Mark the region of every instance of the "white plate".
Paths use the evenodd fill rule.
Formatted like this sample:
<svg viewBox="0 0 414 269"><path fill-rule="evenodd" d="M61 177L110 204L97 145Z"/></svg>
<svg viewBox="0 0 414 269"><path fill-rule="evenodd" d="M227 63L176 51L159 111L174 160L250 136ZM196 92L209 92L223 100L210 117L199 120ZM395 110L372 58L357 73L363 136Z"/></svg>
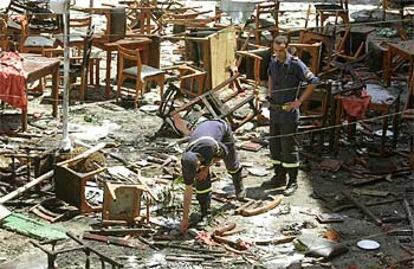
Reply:
<svg viewBox="0 0 414 269"><path fill-rule="evenodd" d="M375 250L379 248L380 248L380 244L376 241L372 240L361 240L357 242L357 246L362 249L367 250Z"/></svg>

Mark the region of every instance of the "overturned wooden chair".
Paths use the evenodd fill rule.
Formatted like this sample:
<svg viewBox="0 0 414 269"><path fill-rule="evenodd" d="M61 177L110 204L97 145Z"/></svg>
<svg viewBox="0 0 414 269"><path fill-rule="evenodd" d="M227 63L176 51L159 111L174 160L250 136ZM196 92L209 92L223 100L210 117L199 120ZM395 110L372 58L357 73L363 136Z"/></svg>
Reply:
<svg viewBox="0 0 414 269"><path fill-rule="evenodd" d="M21 29L20 52L29 53L27 52L37 53L41 54L44 48L52 48L57 46L57 41L51 36L54 34L63 34L63 22L61 14L32 14L30 15L25 15L21 22Z"/></svg>
<svg viewBox="0 0 414 269"><path fill-rule="evenodd" d="M176 78L179 82L179 88L182 94L186 96L192 97L196 97L202 95L205 91L206 71L202 70L198 68L187 64L182 65L163 68L164 71L170 72L175 70L178 71L178 77Z"/></svg>
<svg viewBox="0 0 414 269"><path fill-rule="evenodd" d="M331 1L327 3L326 2L314 4L314 5L316 12L316 28L319 29L319 24L323 29L323 25L326 20L330 17L335 17L335 24L337 23L337 19L340 18L343 20L343 24L349 25L349 17L348 0L340 0L338 4L338 1Z"/></svg>
<svg viewBox="0 0 414 269"><path fill-rule="evenodd" d="M164 123L160 130L170 128L179 135L189 135L197 123L203 119L226 119L230 124L233 130L238 128L253 119L260 111L257 100L257 92L254 85L241 85L238 81L241 75L237 73L213 89L201 95L190 100L180 107L175 108L175 104L176 96L172 93L180 91L178 88L171 87L167 91L160 108L159 116L164 119ZM246 106L250 109L242 115L238 113L239 109ZM230 89L229 85L233 83L239 84L234 89Z"/></svg>
<svg viewBox="0 0 414 269"><path fill-rule="evenodd" d="M329 112L331 108L330 105L332 98L332 85L329 81L318 85L313 94L303 104L301 110L301 116L299 117L299 121L298 132L310 132L310 145L312 146L314 143L315 134L319 134L319 140L318 145L321 149L325 140L325 136L326 130L323 130L324 127L328 126L330 118Z"/></svg>
<svg viewBox="0 0 414 269"><path fill-rule="evenodd" d="M293 54L303 60L308 65L310 70L315 74L318 74L320 69L322 52L322 42L316 42L313 40L305 40L305 33L302 31L299 38L299 43L290 43L289 46L291 48L295 48L296 52Z"/></svg>

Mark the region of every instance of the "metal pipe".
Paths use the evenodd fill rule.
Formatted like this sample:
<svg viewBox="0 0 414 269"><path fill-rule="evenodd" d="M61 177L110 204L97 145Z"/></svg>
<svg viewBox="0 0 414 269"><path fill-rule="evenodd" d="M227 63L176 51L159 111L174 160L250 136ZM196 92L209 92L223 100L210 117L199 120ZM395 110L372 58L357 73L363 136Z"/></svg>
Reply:
<svg viewBox="0 0 414 269"><path fill-rule="evenodd" d="M70 31L69 26L70 22L70 18L69 1L67 1L65 5L65 9L63 14L64 26L64 87L63 106L62 110L63 132L63 136L60 147L64 151L68 151L72 148L72 144L70 139L68 130L69 104L70 82L70 56L69 37Z"/></svg>

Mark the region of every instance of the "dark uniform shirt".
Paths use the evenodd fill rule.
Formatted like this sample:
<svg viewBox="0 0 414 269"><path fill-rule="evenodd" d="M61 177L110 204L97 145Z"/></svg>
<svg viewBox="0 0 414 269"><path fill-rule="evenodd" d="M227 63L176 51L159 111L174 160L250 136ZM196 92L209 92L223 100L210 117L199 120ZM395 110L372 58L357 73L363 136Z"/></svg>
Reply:
<svg viewBox="0 0 414 269"><path fill-rule="evenodd" d="M319 80L308 68L301 60L289 54L288 55L285 63L280 63L275 57L271 57L271 59L268 70L268 75L271 76L272 83L272 87L271 98L274 104L282 104L293 101L297 98L297 94L299 83L305 81L311 84L316 84Z"/></svg>
<svg viewBox="0 0 414 269"><path fill-rule="evenodd" d="M225 122L217 120L212 121L206 121L199 124L193 132L190 137L188 146L187 150L195 153L201 156L201 165L207 166L211 165L215 157L222 158L226 155L226 146L222 143L228 130L227 131L228 126ZM186 185L193 184L194 177L189 173L191 175L186 175L186 171L184 168L183 173L183 177ZM192 179L192 182L189 180Z"/></svg>

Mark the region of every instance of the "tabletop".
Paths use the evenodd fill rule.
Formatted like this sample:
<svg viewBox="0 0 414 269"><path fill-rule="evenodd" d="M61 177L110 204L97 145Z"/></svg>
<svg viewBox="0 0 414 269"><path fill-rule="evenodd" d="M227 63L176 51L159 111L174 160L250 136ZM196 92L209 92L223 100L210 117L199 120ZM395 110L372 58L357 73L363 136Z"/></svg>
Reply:
<svg viewBox="0 0 414 269"><path fill-rule="evenodd" d="M24 59L23 64L23 68L24 70L27 74L27 81L30 82L37 79L42 76L45 71L48 71L49 68L56 68L60 66L60 60L59 58L55 58L45 57L39 55L22 53L21 55Z"/></svg>
<svg viewBox="0 0 414 269"><path fill-rule="evenodd" d="M409 55L414 56L414 40L407 40L409 41L404 41L396 43L389 43L387 44L391 47L397 48L396 49L400 50Z"/></svg>
<svg viewBox="0 0 414 269"><path fill-rule="evenodd" d="M122 39L112 42L105 43L105 47L108 49L115 50L117 50L119 45L127 47L141 44L143 45L152 43L152 41L150 38L142 37L143 38L124 39Z"/></svg>

